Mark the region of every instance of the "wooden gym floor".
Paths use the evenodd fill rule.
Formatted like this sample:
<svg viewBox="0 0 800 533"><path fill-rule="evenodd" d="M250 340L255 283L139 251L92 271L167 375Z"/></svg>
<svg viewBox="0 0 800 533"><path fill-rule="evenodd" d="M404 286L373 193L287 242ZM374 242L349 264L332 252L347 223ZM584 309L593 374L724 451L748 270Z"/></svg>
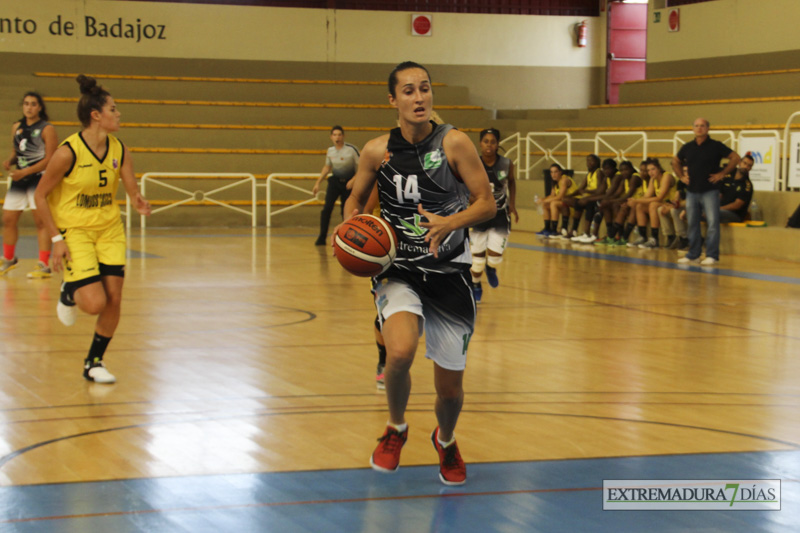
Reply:
<svg viewBox="0 0 800 533"><path fill-rule="evenodd" d="M119 382L113 386L89 384L81 376L81 363L91 339L94 319L84 315L69 329L55 319L59 280L27 280L25 274L35 263L35 241L30 231L19 242L20 267L0 279L0 352L4 363L0 381L0 532L107 531L204 532L503 531L795 531L800 518L800 264L726 255L718 268L676 267L676 252L625 250L546 245L524 232L513 233L497 290L485 286L465 376L466 400L456 435L470 472L465 486L448 489L439 483L429 433L434 427L432 369L420 348L412 373L414 381L408 416L410 432L398 474L382 475L369 470L368 459L386 420L385 397L373 385L377 357L371 329L374 313L367 281L344 273L327 248L314 247L312 230L159 229L131 235L122 320L105 359ZM626 512L602 510L602 479L782 479L782 510L755 512Z"/></svg>

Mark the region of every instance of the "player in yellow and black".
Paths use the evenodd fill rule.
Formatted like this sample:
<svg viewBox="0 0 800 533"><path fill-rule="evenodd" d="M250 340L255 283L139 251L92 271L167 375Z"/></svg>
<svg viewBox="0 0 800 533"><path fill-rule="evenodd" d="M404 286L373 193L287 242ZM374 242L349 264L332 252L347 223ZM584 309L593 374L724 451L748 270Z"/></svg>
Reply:
<svg viewBox="0 0 800 533"><path fill-rule="evenodd" d="M103 356L119 322L126 252L126 242L119 209L115 199L120 179L138 214L150 215L150 204L139 194L129 152L119 140L111 134L119 129L120 114L111 95L91 78L80 74L77 79L82 95L78 105L78 116L83 127L82 131L67 138L56 150L35 192L35 201L53 243L52 264L56 273L64 269L64 280L57 310L59 320L69 327L75 323L78 308L91 315L97 315L94 338L84 365L84 378L99 383L114 383L117 379L104 367Z"/></svg>

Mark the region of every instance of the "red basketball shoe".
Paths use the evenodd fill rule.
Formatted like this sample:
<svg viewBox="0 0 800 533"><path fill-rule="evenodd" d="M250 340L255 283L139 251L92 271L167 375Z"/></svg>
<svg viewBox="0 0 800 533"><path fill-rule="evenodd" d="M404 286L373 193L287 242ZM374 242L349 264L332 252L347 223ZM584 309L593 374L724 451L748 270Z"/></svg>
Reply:
<svg viewBox="0 0 800 533"><path fill-rule="evenodd" d="M444 449L438 440L439 430L438 425L432 433L431 438L434 447L438 453L440 465L439 476L442 483L452 486L465 484L466 479L466 466L461 456L455 441Z"/></svg>
<svg viewBox="0 0 800 533"><path fill-rule="evenodd" d="M399 467L399 463L401 450L407 439L408 433L408 428L402 433L388 425L382 437L378 439L379 443L372 455L370 459L370 465L374 470L386 473L396 472Z"/></svg>

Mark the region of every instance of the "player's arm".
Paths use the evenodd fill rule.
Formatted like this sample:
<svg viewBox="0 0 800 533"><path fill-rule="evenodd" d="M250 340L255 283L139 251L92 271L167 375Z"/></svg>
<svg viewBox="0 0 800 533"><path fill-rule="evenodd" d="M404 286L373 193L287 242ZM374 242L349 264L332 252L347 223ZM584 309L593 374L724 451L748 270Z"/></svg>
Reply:
<svg viewBox="0 0 800 533"><path fill-rule="evenodd" d="M11 156L6 160L3 163L5 170L10 170L11 166L17 163L16 147L14 142L14 138L16 134L16 130L20 127L20 122L17 122L12 125L12 131L11 135L12 141L12 147Z"/></svg>
<svg viewBox="0 0 800 533"><path fill-rule="evenodd" d="M687 185L689 184L689 177L684 173L683 169L683 165L680 157L681 153L680 153L672 158L671 165L674 171L674 175L679 177L680 181Z"/></svg>
<svg viewBox="0 0 800 533"><path fill-rule="evenodd" d="M352 191L345 204L344 213L348 217L364 212L377 179L377 171L383 161L388 143L389 136L385 135L369 141L364 147L359 158L358 168L355 175Z"/></svg>
<svg viewBox="0 0 800 533"><path fill-rule="evenodd" d="M332 169L331 165L326 162L321 171L320 176L315 183L312 189L312 193L316 196L317 192L318 193L321 182L328 176Z"/></svg>
<svg viewBox="0 0 800 533"><path fill-rule="evenodd" d="M138 187L133 169L131 154L127 148L123 146L124 151L122 168L120 170L120 177L124 187L134 207L140 215L151 215L151 207L148 201L142 196Z"/></svg>
<svg viewBox="0 0 800 533"><path fill-rule="evenodd" d="M430 251L438 258L438 247L450 232L465 227L470 227L493 217L496 213L496 204L493 197L488 177L482 163L474 146L466 134L457 130L450 130L443 140L443 146L447 159L453 170L461 179L466 186L474 200L466 210L444 217L425 211L423 204L418 204L418 212L426 218L428 222L423 222L419 225L428 229L424 240L430 244Z"/></svg>
<svg viewBox="0 0 800 533"><path fill-rule="evenodd" d="M515 170L513 162L509 165L508 184L509 212L509 213L514 215L515 219L515 223L519 221L519 217L516 208L516 189Z"/></svg>
<svg viewBox="0 0 800 533"><path fill-rule="evenodd" d="M55 223L47 201L47 197L61 181L70 170L75 163L73 151L66 145L58 148L53 155L34 193L34 201L37 208L37 213L48 235L53 239L52 264L55 272L61 271L63 259L70 260L69 250L64 240L60 239L61 234Z"/></svg>
<svg viewBox="0 0 800 533"><path fill-rule="evenodd" d="M41 133L41 137L45 143L45 155L43 159L25 168L14 171L10 173L12 180L16 181L26 177L43 171L46 167L58 147L58 140L55 128L51 125L47 125Z"/></svg>

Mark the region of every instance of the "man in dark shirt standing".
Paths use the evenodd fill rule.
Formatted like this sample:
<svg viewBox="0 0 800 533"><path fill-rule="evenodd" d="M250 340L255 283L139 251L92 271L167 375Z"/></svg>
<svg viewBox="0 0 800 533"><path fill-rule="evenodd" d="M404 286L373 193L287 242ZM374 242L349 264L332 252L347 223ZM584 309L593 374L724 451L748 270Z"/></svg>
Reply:
<svg viewBox="0 0 800 533"><path fill-rule="evenodd" d="M674 172L687 186L686 206L688 227L689 250L686 256L677 262L682 263L692 263L698 261L702 250L701 213L705 212L707 225L706 244L706 258L700 263L705 266L713 266L719 261L720 223L720 201L718 183L737 166L740 160L739 155L724 144L709 137L708 133L710 124L706 118L697 118L693 124L695 139L685 144L673 158L672 165ZM724 169L720 169L720 163L725 157L729 160ZM688 168L688 175L683 170L684 166Z"/></svg>

